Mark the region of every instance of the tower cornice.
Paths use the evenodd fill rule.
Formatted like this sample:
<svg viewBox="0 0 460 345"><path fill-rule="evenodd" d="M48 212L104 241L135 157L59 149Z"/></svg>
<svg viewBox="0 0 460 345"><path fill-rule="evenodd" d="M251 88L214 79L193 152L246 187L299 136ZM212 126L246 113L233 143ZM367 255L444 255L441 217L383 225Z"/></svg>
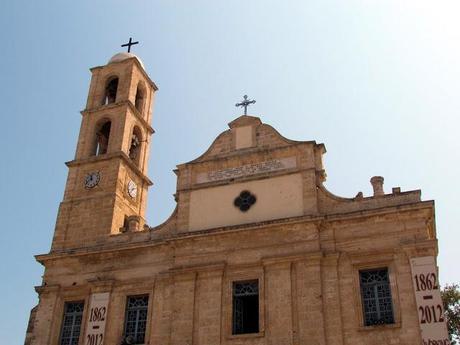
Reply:
<svg viewBox="0 0 460 345"><path fill-rule="evenodd" d="M128 62L126 61L134 61L134 62L137 66L143 75L154 90L154 91L158 91L159 89L157 85L150 78L139 61L136 57L131 57L133 58L126 59L122 61L116 62L112 62L109 64L124 64ZM96 66L89 69L92 72L96 71L94 70L102 69L108 65L103 65L101 66Z"/></svg>
<svg viewBox="0 0 460 345"><path fill-rule="evenodd" d="M130 110L149 132L151 134L155 133L155 131L150 125L142 116L140 113L132 103L130 100L123 100L125 101L121 101L107 105L102 105L100 106L95 108L85 109L81 111L80 112L82 116L85 116L92 113L97 113L107 111L115 108L121 106L125 106Z"/></svg>
<svg viewBox="0 0 460 345"><path fill-rule="evenodd" d="M118 158L123 160L132 170L136 175L150 186L154 183L144 174L142 172L133 162L124 151L118 151L116 152L108 153L103 155L93 156L88 158L69 161L65 163L67 167L74 167L89 163L105 161L114 159Z"/></svg>

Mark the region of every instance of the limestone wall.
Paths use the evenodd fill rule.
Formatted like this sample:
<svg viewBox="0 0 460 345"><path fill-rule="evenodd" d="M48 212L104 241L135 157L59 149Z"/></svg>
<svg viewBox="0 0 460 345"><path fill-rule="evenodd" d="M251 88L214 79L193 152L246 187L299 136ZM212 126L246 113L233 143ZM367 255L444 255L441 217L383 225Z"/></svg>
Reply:
<svg viewBox="0 0 460 345"><path fill-rule="evenodd" d="M214 345L219 344L395 344L419 344L418 322L410 274L409 257L415 255L436 255L436 244L427 228L431 220L432 205L420 204L395 211L362 215L358 218L350 216L327 220L316 220L266 224L243 229L229 228L216 232L192 236L181 234L161 240L152 240L150 245L133 242L130 249L126 244L102 251L47 257L44 262L47 268L44 278L44 286L40 287L40 302L32 344L57 344L64 300L87 300L92 292L108 290L111 294L106 332L107 345L120 343L123 332L124 312L127 295L149 294L148 344L182 344ZM396 323L391 325L363 327L357 276L360 268L378 267L389 267ZM260 290L260 333L236 336L231 334L231 282L245 279L258 279Z"/></svg>

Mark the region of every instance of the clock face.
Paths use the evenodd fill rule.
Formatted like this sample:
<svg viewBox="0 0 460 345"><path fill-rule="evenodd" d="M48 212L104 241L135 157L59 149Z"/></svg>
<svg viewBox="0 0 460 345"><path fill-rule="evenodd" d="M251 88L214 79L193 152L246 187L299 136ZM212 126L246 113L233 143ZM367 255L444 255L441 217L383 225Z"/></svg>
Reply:
<svg viewBox="0 0 460 345"><path fill-rule="evenodd" d="M91 172L86 175L84 182L85 188L89 189L93 188L99 183L100 179L100 173L98 172Z"/></svg>
<svg viewBox="0 0 460 345"><path fill-rule="evenodd" d="M128 183L127 187L127 191L130 197L134 199L137 195L137 186L135 182L131 180Z"/></svg>

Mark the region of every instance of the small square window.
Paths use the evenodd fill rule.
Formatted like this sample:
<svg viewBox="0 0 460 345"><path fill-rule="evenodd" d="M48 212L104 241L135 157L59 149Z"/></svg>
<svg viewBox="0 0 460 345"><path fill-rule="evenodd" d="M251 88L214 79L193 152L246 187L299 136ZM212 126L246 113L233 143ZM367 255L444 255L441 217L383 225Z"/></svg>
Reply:
<svg viewBox="0 0 460 345"><path fill-rule="evenodd" d="M83 312L84 306L84 302L80 301L78 302L66 302L64 306L64 313L61 330L60 340L59 345L77 345L79 340Z"/></svg>
<svg viewBox="0 0 460 345"><path fill-rule="evenodd" d="M361 294L363 308L364 325L369 326L387 324L393 324L394 322L393 306L390 283L387 267L382 269L365 270L359 271Z"/></svg>
<svg viewBox="0 0 460 345"><path fill-rule="evenodd" d="M144 344L145 339L145 335L147 323L148 307L149 295L142 295L140 296L128 296L126 309L125 322L124 338L129 340L130 344Z"/></svg>
<svg viewBox="0 0 460 345"><path fill-rule="evenodd" d="M240 334L259 333L259 285L258 280L252 280L250 281L233 282L233 311L232 334L236 335Z"/></svg>

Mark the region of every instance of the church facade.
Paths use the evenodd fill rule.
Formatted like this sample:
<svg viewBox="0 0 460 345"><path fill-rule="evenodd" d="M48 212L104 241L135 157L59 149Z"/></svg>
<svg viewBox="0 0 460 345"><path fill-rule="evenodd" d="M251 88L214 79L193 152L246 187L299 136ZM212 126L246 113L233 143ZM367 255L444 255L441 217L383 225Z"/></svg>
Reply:
<svg viewBox="0 0 460 345"><path fill-rule="evenodd" d="M66 163L69 170L63 201L60 205L50 253L35 256L45 268L42 285L36 287L40 304L33 310L25 344L42 345L113 345L126 344L185 345L252 344L295 345L448 344L439 296L436 261L437 245L433 201L421 201L421 191L403 191L394 187L390 193L384 193L382 176L372 177L373 195L344 198L332 194L324 186L326 175L322 162L325 146L314 141L295 141L287 139L257 117L243 115L229 123L229 129L220 134L203 155L192 161L177 166L176 208L166 223L150 228L145 219L147 192L152 183L146 174L152 130L152 105L157 87L147 74L141 61L133 54L119 53L105 65L91 69L92 78L77 145L75 159Z"/></svg>

